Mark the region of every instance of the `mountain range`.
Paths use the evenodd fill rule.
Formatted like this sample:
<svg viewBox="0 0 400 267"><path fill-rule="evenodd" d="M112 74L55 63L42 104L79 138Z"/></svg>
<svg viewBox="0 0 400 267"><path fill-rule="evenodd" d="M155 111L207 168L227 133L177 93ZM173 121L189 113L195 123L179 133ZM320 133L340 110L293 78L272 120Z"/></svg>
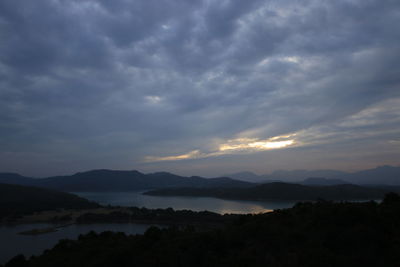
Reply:
<svg viewBox="0 0 400 267"><path fill-rule="evenodd" d="M400 167L389 166L381 166L371 169L350 173L333 170L295 170L287 171L283 170L275 171L270 174L258 175L248 171L224 175L224 176L239 180L257 183L268 183L281 181L286 182L312 185L328 185L350 183L364 185L400 185ZM309 178L319 178L317 179L309 180Z"/></svg>
<svg viewBox="0 0 400 267"><path fill-rule="evenodd" d="M230 177L210 178L205 178L197 176L185 177L166 172L160 172L145 174L135 170L130 171L108 170L104 169L81 172L71 175L42 178L35 178L27 177L14 173L0 173L0 183L23 185L40 187L71 192L101 192L141 191L164 188L224 188L243 188L252 187L261 183L270 183L275 182L296 183L309 186L327 186L343 184L352 184L381 186L388 185L392 186L400 185L400 167L384 166L373 169L351 173L329 170L308 171L304 170L290 171L276 171L269 175L263 175L259 176L250 172L245 172L228 175Z"/></svg>
<svg viewBox="0 0 400 267"><path fill-rule="evenodd" d="M13 173L0 173L0 183L24 185L40 187L72 192L103 192L134 191L174 187L200 187L204 188L211 187L248 187L254 185L250 182L240 181L225 177L217 178L204 178L196 176L188 177L180 176L165 172L160 172L148 174L144 174L135 170L131 171L101 170L91 170L93 171L81 172L67 176L57 176L45 178L34 178L26 177Z"/></svg>

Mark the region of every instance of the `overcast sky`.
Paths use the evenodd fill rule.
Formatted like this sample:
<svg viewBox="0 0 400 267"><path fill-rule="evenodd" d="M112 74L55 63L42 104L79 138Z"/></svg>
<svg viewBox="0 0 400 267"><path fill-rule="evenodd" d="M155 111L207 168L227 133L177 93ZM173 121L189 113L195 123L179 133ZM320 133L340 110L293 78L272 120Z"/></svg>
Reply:
<svg viewBox="0 0 400 267"><path fill-rule="evenodd" d="M0 170L35 176L57 175L98 168L121 169L137 169L144 172L169 171L179 174L213 176L244 170L266 173L279 169L335 169L351 171L389 164L399 166L400 155L400 0L272 0L268 1L218 0L143 0L127 1L39 0L35 1L1 0L0 5Z"/></svg>

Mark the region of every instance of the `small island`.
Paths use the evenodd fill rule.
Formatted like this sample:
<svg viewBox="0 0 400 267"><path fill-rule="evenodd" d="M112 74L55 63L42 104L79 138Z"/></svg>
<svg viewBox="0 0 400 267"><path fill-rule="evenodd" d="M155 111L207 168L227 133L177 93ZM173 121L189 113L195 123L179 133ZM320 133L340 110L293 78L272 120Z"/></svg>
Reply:
<svg viewBox="0 0 400 267"><path fill-rule="evenodd" d="M48 228L34 229L26 231L24 231L17 234L24 235L39 235L49 233L56 232L57 230L58 229L54 227L50 227Z"/></svg>

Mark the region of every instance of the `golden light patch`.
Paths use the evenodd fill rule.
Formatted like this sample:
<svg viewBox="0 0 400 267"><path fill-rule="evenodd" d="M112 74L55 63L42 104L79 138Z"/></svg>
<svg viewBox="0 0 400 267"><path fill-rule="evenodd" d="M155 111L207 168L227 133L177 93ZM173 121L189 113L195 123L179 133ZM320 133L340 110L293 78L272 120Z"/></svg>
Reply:
<svg viewBox="0 0 400 267"><path fill-rule="evenodd" d="M164 161L172 161L188 159L196 158L200 157L201 154L199 150L195 150L188 153L174 156L156 157L150 156L145 158L146 163L147 162Z"/></svg>
<svg viewBox="0 0 400 267"><path fill-rule="evenodd" d="M203 158L237 153L261 151L277 149L282 149L291 146L295 144L295 140L293 138L294 134L290 134L292 135L276 136L268 139L262 140L255 138L239 138L228 140L226 142L219 145L216 150L206 153L204 153L198 150L194 150L185 154L177 155L173 156L157 157L146 157L145 160L146 162L167 161L173 161L189 159Z"/></svg>
<svg viewBox="0 0 400 267"><path fill-rule="evenodd" d="M288 135L286 136L279 136L264 140L241 138L229 140L226 144L221 144L219 147L219 151L238 150L265 150L285 148L286 147L294 144L295 143L294 139L284 140L280 139L290 138L294 135Z"/></svg>

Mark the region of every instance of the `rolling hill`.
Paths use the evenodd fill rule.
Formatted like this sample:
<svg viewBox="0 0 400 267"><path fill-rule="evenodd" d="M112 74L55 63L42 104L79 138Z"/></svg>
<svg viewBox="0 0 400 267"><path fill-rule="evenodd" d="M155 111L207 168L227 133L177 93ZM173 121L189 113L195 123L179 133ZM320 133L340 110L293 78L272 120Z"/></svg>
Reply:
<svg viewBox="0 0 400 267"><path fill-rule="evenodd" d="M309 184L309 182L316 184L332 184L349 183L363 185L400 185L400 167L390 166L379 166L375 168L350 173L333 170L293 170L289 171L283 170L275 171L270 174L259 175L249 172L242 172L225 175L238 180L247 181L258 183L277 182L277 181L295 183ZM323 178L328 179L325 181L319 180L309 181L308 179L314 177Z"/></svg>
<svg viewBox="0 0 400 267"><path fill-rule="evenodd" d="M323 199L328 200L353 200L380 199L387 193L394 190L387 189L364 187L356 185L347 184L343 185L323 186L309 186L297 184L281 183L269 183L246 188L169 188L161 189L145 192L146 195L169 196L192 196L201 197L199 196L215 197L224 199L253 200L311 200Z"/></svg>
<svg viewBox="0 0 400 267"><path fill-rule="evenodd" d="M16 216L27 213L59 209L86 209L99 207L99 205L73 194L41 188L26 186L7 184L0 184L0 218L11 216Z"/></svg>
<svg viewBox="0 0 400 267"><path fill-rule="evenodd" d="M72 175L48 177L49 178L31 178L12 173L0 173L0 183L34 186L72 192L110 192L137 191L166 188L220 188L224 187L229 188L246 188L253 187L256 183L234 179L226 177L216 178L204 178L197 176L185 177L166 172L161 172L145 174L135 170L129 171L122 171L102 169L76 173ZM400 185L400 167L384 166L373 169L352 173L346 173L335 171L281 171L275 172L268 177L262 175L268 183L276 183L277 180L294 182L293 180L295 176L299 184L316 186L337 185L351 183L351 184L380 186L385 185L393 186ZM246 172L241 175L247 175L253 181L257 180L256 175L249 172ZM239 178L236 174L235 178Z"/></svg>
<svg viewBox="0 0 400 267"><path fill-rule="evenodd" d="M146 174L137 171L91 170L93 171L81 172L68 176L59 176L37 179L26 177L16 174L4 173L0 173L0 183L27 185L54 189L63 191L78 192L109 192L146 190L158 188L181 187L245 187L252 186L253 184L224 177L220 178L213 178L209 179L196 176L188 177L184 177L165 172Z"/></svg>

